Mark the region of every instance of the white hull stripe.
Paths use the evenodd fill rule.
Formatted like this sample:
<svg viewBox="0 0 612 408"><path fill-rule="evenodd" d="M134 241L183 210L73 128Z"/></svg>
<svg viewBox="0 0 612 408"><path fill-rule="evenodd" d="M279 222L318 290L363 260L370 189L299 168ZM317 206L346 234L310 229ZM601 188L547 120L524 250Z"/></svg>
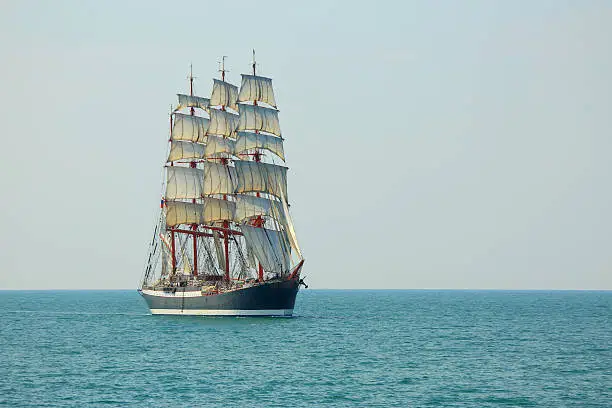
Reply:
<svg viewBox="0 0 612 408"><path fill-rule="evenodd" d="M153 315L193 315L216 316L291 316L293 312L293 309L281 309L259 310L246 310L202 309L149 309Z"/></svg>
<svg viewBox="0 0 612 408"><path fill-rule="evenodd" d="M157 291L142 289L142 293L147 295L160 297L181 298L186 297L184 298L191 297L201 297L206 296L199 291L187 291L183 292L180 288L175 292L171 292Z"/></svg>

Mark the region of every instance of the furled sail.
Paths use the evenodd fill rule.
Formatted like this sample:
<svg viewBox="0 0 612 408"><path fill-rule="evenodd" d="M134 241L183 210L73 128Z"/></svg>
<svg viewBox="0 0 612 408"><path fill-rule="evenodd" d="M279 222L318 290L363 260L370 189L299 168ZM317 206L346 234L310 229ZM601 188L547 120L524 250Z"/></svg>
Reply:
<svg viewBox="0 0 612 408"><path fill-rule="evenodd" d="M281 274L285 273L289 270L290 262L286 237L284 231L279 231L255 227L248 225L241 225L240 227L245 239L248 250L251 250L266 272L278 273Z"/></svg>
<svg viewBox="0 0 612 408"><path fill-rule="evenodd" d="M181 114L182 113L174 113L174 122L171 135L171 140L178 140L202 143L206 142L205 141L207 129L209 128L209 119L197 116Z"/></svg>
<svg viewBox="0 0 612 408"><path fill-rule="evenodd" d="M284 161L284 157L283 140L278 137L265 134L240 131L237 134L237 139L235 145L235 152L240 153L252 149L265 149L275 154Z"/></svg>
<svg viewBox="0 0 612 408"><path fill-rule="evenodd" d="M213 88L210 103L213 106L225 106L230 108L236 111L238 110L237 103L236 105L238 94L238 87L227 82L215 79L212 80L214 81Z"/></svg>
<svg viewBox="0 0 612 408"><path fill-rule="evenodd" d="M234 162L237 176L236 193L253 192L264 192L279 197L287 197L287 177L286 179L287 168L282 166L271 164L252 161L235 160Z"/></svg>
<svg viewBox="0 0 612 408"><path fill-rule="evenodd" d="M276 108L276 104L272 84L272 79L264 77L252 75L242 74L242 81L240 91L238 98L238 102L253 101L260 101Z"/></svg>
<svg viewBox="0 0 612 408"><path fill-rule="evenodd" d="M190 199L202 197L204 173L202 169L174 166L170 166L166 167L167 175L167 180L165 197L167 200L182 199Z"/></svg>
<svg viewBox="0 0 612 408"><path fill-rule="evenodd" d="M173 226L183 224L203 224L215 221L222 221L234 219L235 207L234 202L213 198L207 197L203 199L203 203L193 203L172 201L166 202L166 226Z"/></svg>
<svg viewBox="0 0 612 408"><path fill-rule="evenodd" d="M176 109L177 110L187 107L199 108L204 110L208 110L210 105L210 100L207 98L182 94L177 94L179 103Z"/></svg>
<svg viewBox="0 0 612 408"><path fill-rule="evenodd" d="M234 134L239 122L239 116L226 111L215 109L210 109L210 124L208 127L208 133L217 135L226 136L231 136Z"/></svg>
<svg viewBox="0 0 612 408"><path fill-rule="evenodd" d="M171 145L170 151L167 162L175 161L183 159L203 159L205 156L205 145L196 143L181 141L176 141L172 140Z"/></svg>
<svg viewBox="0 0 612 408"><path fill-rule="evenodd" d="M209 135L207 141L205 152L205 156L209 158L216 157L226 157L230 155L234 154L236 141L234 139L226 138L214 135Z"/></svg>
<svg viewBox="0 0 612 408"><path fill-rule="evenodd" d="M241 104L239 107L240 119L238 127L238 130L254 130L267 132L281 137L281 132L278 117L278 112L277 110L260 106Z"/></svg>
<svg viewBox="0 0 612 408"><path fill-rule="evenodd" d="M237 195L235 216L234 220L239 223L248 218L258 216L269 216L278 219L279 215L283 215L282 210L279 206L280 203L266 198L247 195Z"/></svg>
<svg viewBox="0 0 612 408"><path fill-rule="evenodd" d="M206 162L204 167L203 190L205 195L214 194L233 194L235 190L236 171L234 167L228 166L218 163Z"/></svg>

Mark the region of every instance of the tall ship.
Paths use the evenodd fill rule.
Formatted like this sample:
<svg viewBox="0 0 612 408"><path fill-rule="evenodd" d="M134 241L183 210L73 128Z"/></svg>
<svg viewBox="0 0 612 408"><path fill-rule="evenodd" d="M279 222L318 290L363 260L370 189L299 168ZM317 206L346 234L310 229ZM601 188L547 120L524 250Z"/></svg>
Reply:
<svg viewBox="0 0 612 408"><path fill-rule="evenodd" d="M143 278L139 290L152 314L230 316L291 316L299 288L305 284L300 276L304 262L290 214L287 187L287 171L277 107L271 79L256 74L255 55L253 51L252 74L243 74L240 88L226 81L225 56L219 64L220 79L213 79L211 98L197 96L194 92L194 76L189 72L189 94L178 94L178 104L170 113L170 134L162 184L161 210L150 245Z"/></svg>

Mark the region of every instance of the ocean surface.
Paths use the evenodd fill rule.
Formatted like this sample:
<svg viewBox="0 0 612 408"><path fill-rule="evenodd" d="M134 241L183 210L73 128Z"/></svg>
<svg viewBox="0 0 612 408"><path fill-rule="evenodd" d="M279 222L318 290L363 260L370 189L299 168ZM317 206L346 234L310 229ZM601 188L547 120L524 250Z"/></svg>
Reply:
<svg viewBox="0 0 612 408"><path fill-rule="evenodd" d="M612 407L612 292L404 291L344 291L311 289L299 292L294 318L230 318L151 316L137 291L0 291L0 407L190 407L201 406L238 407L360 406L369 407Z"/></svg>

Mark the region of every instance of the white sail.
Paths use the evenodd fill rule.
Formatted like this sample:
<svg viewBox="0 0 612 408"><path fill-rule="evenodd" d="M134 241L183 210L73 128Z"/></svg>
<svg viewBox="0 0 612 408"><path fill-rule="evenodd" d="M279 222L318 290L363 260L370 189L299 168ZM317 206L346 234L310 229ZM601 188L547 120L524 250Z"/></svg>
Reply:
<svg viewBox="0 0 612 408"><path fill-rule="evenodd" d="M237 134L237 139L235 145L235 152L240 153L252 149L265 149L275 154L283 160L285 160L284 156L283 141L281 138L274 136L265 134L240 131Z"/></svg>
<svg viewBox="0 0 612 408"><path fill-rule="evenodd" d="M207 197L203 199L203 203L194 203L171 201L165 202L166 214L166 226L172 226L183 224L204 224L217 221L233 220L235 211L235 203L230 201Z"/></svg>
<svg viewBox="0 0 612 408"><path fill-rule="evenodd" d="M203 204L169 201L165 202L166 218L166 225L169 227L181 224L201 224L202 222Z"/></svg>
<svg viewBox="0 0 612 408"><path fill-rule="evenodd" d="M281 132L278 117L278 112L277 110L260 106L241 104L239 106L240 122L239 120L238 130L253 130L262 131L276 135L281 137Z"/></svg>
<svg viewBox="0 0 612 408"><path fill-rule="evenodd" d="M185 159L203 159L205 156L205 145L201 144L183 141L176 141L172 140L171 145L170 152L167 161L170 162Z"/></svg>
<svg viewBox="0 0 612 408"><path fill-rule="evenodd" d="M280 207L282 210L282 219L281 221L285 227L289 240L291 246L300 258L302 258L301 250L298 244L297 237L295 233L293 222L289 212L287 201L284 196L281 199L281 203Z"/></svg>
<svg viewBox="0 0 612 408"><path fill-rule="evenodd" d="M271 164L252 161L248 161L234 160L237 178L236 193L253 192L264 192L279 197L287 197L287 177L286 179L287 168L282 166Z"/></svg>
<svg viewBox="0 0 612 408"><path fill-rule="evenodd" d="M242 74L242 81L238 98L238 102L253 101L260 101L276 108L276 104L272 84L272 79L264 77L252 75Z"/></svg>
<svg viewBox="0 0 612 408"><path fill-rule="evenodd" d="M204 179L203 191L205 195L214 194L233 194L235 191L236 172L234 167L228 166L218 163L206 162L204 168L204 174L203 181Z"/></svg>
<svg viewBox="0 0 612 408"><path fill-rule="evenodd" d="M221 81L213 78L214 83L213 85L213 89L210 101L210 105L215 106L225 106L230 108L236 111L238 110L237 103L236 105L238 94L238 87L227 82Z"/></svg>
<svg viewBox="0 0 612 408"><path fill-rule="evenodd" d="M247 195L237 195L236 200L235 216L234 220L239 223L248 218L258 216L270 216L279 219L279 215L282 216L282 210L279 206L280 203L266 198Z"/></svg>
<svg viewBox="0 0 612 408"><path fill-rule="evenodd" d="M241 225L240 227L245 239L246 244L248 249L251 250L266 272L278 273L281 274L285 273L289 270L290 262L290 257L287 251L286 238L284 232L255 227L248 225Z"/></svg>
<svg viewBox="0 0 612 408"><path fill-rule="evenodd" d="M171 140L178 140L202 143L204 143L206 138L206 133L210 123L209 119L197 116L181 114L182 113L174 113L174 121L171 136Z"/></svg>
<svg viewBox="0 0 612 408"><path fill-rule="evenodd" d="M216 221L231 221L235 216L235 212L236 204L230 201L209 197L204 198L204 203L203 222L208 223Z"/></svg>
<svg viewBox="0 0 612 408"><path fill-rule="evenodd" d="M239 116L226 111L215 109L211 109L209 113L210 113L210 123L208 127L208 133L217 135L226 136L231 136L234 134L239 122Z"/></svg>
<svg viewBox="0 0 612 408"><path fill-rule="evenodd" d="M207 143L205 151L205 156L209 158L218 157L226 157L230 155L234 154L236 141L233 139L222 137L215 135L208 135Z"/></svg>
<svg viewBox="0 0 612 408"><path fill-rule="evenodd" d="M190 107L199 108L204 110L208 110L210 105L210 100L207 98L182 94L177 94L179 103L176 109L179 110L186 107Z"/></svg>
<svg viewBox="0 0 612 408"><path fill-rule="evenodd" d="M175 166L170 166L166 168L167 174L167 178L165 198L168 200L183 199L190 199L202 197L204 173L201 169Z"/></svg>

